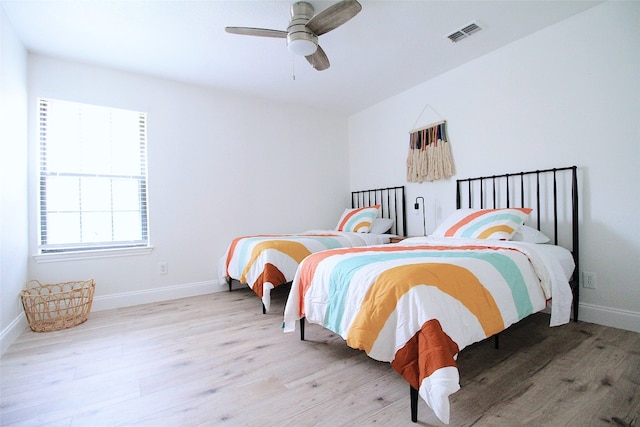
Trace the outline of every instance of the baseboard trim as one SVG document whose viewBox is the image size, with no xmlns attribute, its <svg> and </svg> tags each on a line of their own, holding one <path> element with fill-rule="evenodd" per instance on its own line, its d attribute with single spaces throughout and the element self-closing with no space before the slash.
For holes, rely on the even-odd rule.
<svg viewBox="0 0 640 427">
<path fill-rule="evenodd" d="M 579 308 L 579 312 L 578 319 L 582 321 L 608 326 L 640 333 L 640 313 L 627 310 L 617 309 L 585 303 L 580 303 Z"/>
<path fill-rule="evenodd" d="M 170 286 L 139 291 L 127 292 L 103 296 L 95 297 L 92 306 L 92 311 L 99 311 L 164 301 L 207 294 L 222 291 L 223 287 L 219 285 L 218 280 L 211 280 L 186 284 Z"/>
<path fill-rule="evenodd" d="M 0 334 L 0 355 L 4 354 L 5 352 L 15 341 L 29 326 L 24 312 L 21 312 Z"/>
</svg>

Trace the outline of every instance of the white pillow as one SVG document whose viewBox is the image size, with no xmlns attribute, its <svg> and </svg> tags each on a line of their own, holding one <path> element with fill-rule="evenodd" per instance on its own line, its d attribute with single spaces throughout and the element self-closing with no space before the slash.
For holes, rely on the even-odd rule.
<svg viewBox="0 0 640 427">
<path fill-rule="evenodd" d="M 371 228 L 369 232 L 375 234 L 384 234 L 391 229 L 393 223 L 393 219 L 387 218 L 375 218 L 372 223 Z"/>
<path fill-rule="evenodd" d="M 550 241 L 550 238 L 535 228 L 526 225 L 522 225 L 514 234 L 511 240 L 516 241 L 521 241 L 535 243 L 546 243 Z"/>
</svg>

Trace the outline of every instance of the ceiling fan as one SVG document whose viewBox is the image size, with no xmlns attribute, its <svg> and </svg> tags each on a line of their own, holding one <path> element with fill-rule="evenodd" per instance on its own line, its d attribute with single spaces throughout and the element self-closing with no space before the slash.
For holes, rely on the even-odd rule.
<svg viewBox="0 0 640 427">
<path fill-rule="evenodd" d="M 234 34 L 279 38 L 286 38 L 289 51 L 296 55 L 305 56 L 307 60 L 316 70 L 320 71 L 329 68 L 330 63 L 324 51 L 318 44 L 318 37 L 344 24 L 360 12 L 362 7 L 357 0 L 343 0 L 336 3 L 314 16 L 314 8 L 310 3 L 302 1 L 294 3 L 290 9 L 291 17 L 287 31 L 245 27 L 225 27 L 226 32 Z"/>
</svg>

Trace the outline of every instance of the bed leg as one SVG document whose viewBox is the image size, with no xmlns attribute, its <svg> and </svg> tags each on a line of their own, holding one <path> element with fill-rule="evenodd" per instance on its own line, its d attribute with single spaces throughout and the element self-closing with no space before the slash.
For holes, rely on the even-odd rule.
<svg viewBox="0 0 640 427">
<path fill-rule="evenodd" d="M 303 342 L 305 339 L 305 319 L 303 316 L 300 320 L 300 338 Z"/>
<path fill-rule="evenodd" d="M 574 322 L 578 322 L 579 295 L 579 284 L 576 280 L 572 282 L 573 298 L 573 318 Z"/>
<path fill-rule="evenodd" d="M 232 290 L 232 281 L 231 277 L 227 277 L 226 280 L 228 285 L 228 289 L 230 293 Z"/>
<path fill-rule="evenodd" d="M 418 402 L 418 390 L 414 388 L 414 387 L 410 385 L 410 397 L 411 417 L 411 421 L 415 423 L 417 422 Z"/>
<path fill-rule="evenodd" d="M 494 337 L 494 347 L 495 349 L 499 349 L 499 334 L 496 334 Z"/>
</svg>

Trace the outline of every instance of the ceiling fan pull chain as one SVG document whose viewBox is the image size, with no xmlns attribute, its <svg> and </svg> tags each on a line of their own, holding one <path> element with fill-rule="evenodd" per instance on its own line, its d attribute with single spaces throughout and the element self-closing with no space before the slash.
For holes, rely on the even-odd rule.
<svg viewBox="0 0 640 427">
<path fill-rule="evenodd" d="M 291 55 L 292 59 L 292 80 L 294 81 L 296 80 L 295 73 L 295 56 L 293 55 Z"/>
</svg>

